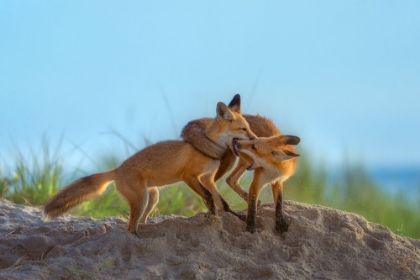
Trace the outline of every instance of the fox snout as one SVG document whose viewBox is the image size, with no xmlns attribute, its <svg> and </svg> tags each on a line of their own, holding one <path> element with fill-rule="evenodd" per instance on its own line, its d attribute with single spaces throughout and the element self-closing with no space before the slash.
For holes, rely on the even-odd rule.
<svg viewBox="0 0 420 280">
<path fill-rule="evenodd" d="M 237 156 L 239 156 L 239 152 L 243 149 L 246 149 L 248 144 L 251 145 L 251 140 L 247 140 L 236 138 L 234 138 L 232 142 L 233 150 L 234 154 Z M 245 142 L 241 144 L 240 142 Z"/>
<path fill-rule="evenodd" d="M 249 140 L 253 140 L 257 138 L 259 138 L 251 131 L 250 135 L 248 136 Z"/>
</svg>

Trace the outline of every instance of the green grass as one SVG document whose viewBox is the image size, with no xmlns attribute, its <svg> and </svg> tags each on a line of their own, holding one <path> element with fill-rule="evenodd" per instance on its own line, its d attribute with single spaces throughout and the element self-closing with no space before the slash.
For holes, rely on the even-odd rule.
<svg viewBox="0 0 420 280">
<path fill-rule="evenodd" d="M 322 163 L 316 163 L 302 151 L 296 174 L 285 183 L 284 193 L 286 199 L 312 204 L 318 204 L 360 214 L 370 221 L 388 226 L 396 233 L 415 238 L 420 238 L 420 200 L 416 203 L 412 202 L 401 194 L 391 196 L 371 180 L 362 165 L 348 164 L 343 167 L 341 173 L 333 180 L 329 175 L 328 170 L 324 168 Z M 7 173 L 0 167 L 0 196 L 15 202 L 31 205 L 42 205 L 64 185 L 64 174 L 65 164 L 57 152 L 51 153 L 48 145 L 44 142 L 42 152 L 38 153 L 33 152 L 27 159 L 18 149 L 13 167 L 8 166 Z M 200 198 L 182 182 L 160 189 L 160 201 L 153 211 L 152 216 L 173 214 L 191 216 L 200 211 L 206 211 L 204 204 Z M 89 200 L 72 209 L 71 213 L 83 216 L 99 217 L 120 215 L 129 216 L 128 205 L 111 184 L 103 195 Z M 223 197 L 230 203 L 234 209 L 246 209 L 246 203 L 228 187 L 224 180 L 219 180 L 218 185 Z M 107 154 L 94 160 L 99 163 L 95 170 L 102 171 L 117 166 L 123 159 L 111 154 Z M 271 187 L 266 187 L 261 194 L 261 201 L 266 202 L 272 202 Z M 252 178 L 250 173 L 240 181 L 246 190 Z M 66 175 L 75 172 L 75 178 L 85 176 L 87 172 L 81 173 L 74 170 L 67 170 Z"/>
<path fill-rule="evenodd" d="M 25 157 L 19 149 L 16 150 L 16 156 L 12 170 L 9 175 L 4 174 L 0 165 L 0 196 L 18 203 L 24 203 L 30 205 L 39 205 L 45 202 L 46 198 L 50 197 L 56 193 L 62 186 L 63 168 L 61 161 L 58 155 L 58 150 L 52 153 L 46 141 L 43 141 L 42 148 L 41 159 L 38 153 L 32 151 L 29 159 Z"/>
<path fill-rule="evenodd" d="M 369 221 L 385 225 L 398 234 L 415 238 L 420 238 L 420 201 L 414 202 L 407 197 L 400 193 L 393 195 L 386 192 L 369 177 L 365 168 L 361 165 L 353 164 L 345 164 L 339 177 L 334 180 L 329 180 L 325 169 L 317 168 L 307 159 L 302 157 L 299 163 L 299 168 L 295 176 L 286 182 L 285 193 L 286 199 L 289 199 L 314 204 L 318 204 L 359 214 L 366 218 Z"/>
</svg>

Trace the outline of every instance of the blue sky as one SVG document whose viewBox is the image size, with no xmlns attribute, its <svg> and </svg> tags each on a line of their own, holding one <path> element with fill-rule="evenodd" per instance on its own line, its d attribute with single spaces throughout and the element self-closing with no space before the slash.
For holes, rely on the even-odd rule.
<svg viewBox="0 0 420 280">
<path fill-rule="evenodd" d="M 331 165 L 339 164 L 345 159 L 364 162 L 368 166 L 420 165 L 420 125 L 420 1 L 0 1 L 0 117 L 0 157 L 5 158 L 14 154 L 14 144 L 23 149 L 38 146 L 44 135 L 54 144 L 64 134 L 63 150 L 71 150 L 77 144 L 85 154 L 75 152 L 72 157 L 94 156 L 101 152 L 124 150 L 122 142 L 111 131 L 116 131 L 142 148 L 143 137 L 153 142 L 177 138 L 183 126 L 191 119 L 214 116 L 217 101 L 229 102 L 235 93 L 241 93 L 244 113 L 264 115 L 272 119 L 285 134 L 295 134 L 302 138 L 301 146 L 308 155 Z"/>
</svg>

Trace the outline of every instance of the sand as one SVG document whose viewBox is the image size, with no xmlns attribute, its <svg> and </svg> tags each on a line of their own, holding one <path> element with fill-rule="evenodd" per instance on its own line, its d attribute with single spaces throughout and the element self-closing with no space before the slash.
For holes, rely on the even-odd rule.
<svg viewBox="0 0 420 280">
<path fill-rule="evenodd" d="M 199 213 L 192 217 L 170 216 L 150 218 L 147 225 L 139 226 L 140 239 L 126 231 L 127 220 L 119 217 L 112 217 L 101 219 L 83 218 L 67 215 L 52 221 L 43 220 L 40 209 L 16 204 L 0 199 L 0 279 L 284 279 L 420 279 L 420 240 L 395 235 L 386 227 L 368 222 L 362 217 L 354 214 L 316 205 L 310 205 L 289 201 L 284 202 L 286 218 L 290 223 L 289 231 L 282 235 L 274 231 L 274 210 L 272 204 L 264 204 L 258 209 L 257 232 L 253 234 L 246 232 L 244 223 L 231 214 L 219 212 L 217 217 L 211 219 L 204 213 Z"/>
</svg>

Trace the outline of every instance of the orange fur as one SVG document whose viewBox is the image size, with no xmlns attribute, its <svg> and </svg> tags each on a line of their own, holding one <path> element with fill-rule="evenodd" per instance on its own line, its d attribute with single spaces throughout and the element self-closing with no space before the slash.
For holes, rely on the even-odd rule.
<svg viewBox="0 0 420 280">
<path fill-rule="evenodd" d="M 215 177 L 215 181 L 219 180 L 222 177 L 230 170 L 232 169 L 236 161 L 236 157 L 231 149 L 222 149 L 222 147 L 215 145 L 204 136 L 204 132 L 211 122 L 211 118 L 202 118 L 190 122 L 182 129 L 181 137 L 186 141 L 190 143 L 198 150 L 211 157 L 220 159 L 220 165 Z M 268 137 L 281 135 L 281 133 L 270 119 L 257 115 L 249 115 L 243 114 L 252 131 L 259 137 Z M 246 171 L 246 161 L 239 159 L 237 166 L 226 179 L 227 184 L 241 197 L 246 201 L 248 201 L 248 194 L 239 184 L 240 179 Z M 229 105 L 229 109 L 240 111 L 240 105 L 241 101 L 239 93 L 232 100 Z M 262 204 L 259 200 L 257 204 Z"/>
<path fill-rule="evenodd" d="M 203 154 L 187 142 L 174 140 L 160 142 L 149 146 L 138 152 L 126 160 L 116 169 L 106 172 L 91 175 L 80 179 L 72 183 L 63 189 L 44 206 L 44 212 L 47 217 L 56 217 L 86 199 L 102 192 L 110 181 L 115 181 L 117 189 L 125 198 L 130 206 L 130 217 L 128 228 L 129 232 L 136 233 L 138 223 L 145 223 L 147 218 L 159 199 L 158 187 L 174 183 L 179 181 L 183 181 L 202 197 L 211 213 L 215 213 L 215 204 L 218 208 L 233 212 L 220 195 L 214 182 L 214 176 L 219 166 L 220 161 Z M 219 102 L 216 109 L 217 113 L 216 118 L 211 119 L 203 134 L 209 141 L 225 150 L 232 145 L 233 138 L 252 139 L 256 137 L 250 129 L 248 124 L 239 109 L 230 109 L 224 104 Z"/>
<path fill-rule="evenodd" d="M 282 196 L 283 182 L 295 172 L 298 154 L 296 154 L 293 145 L 296 145 L 301 141 L 297 136 L 279 135 L 271 137 L 262 137 L 252 140 L 239 140 L 234 143 L 234 148 L 244 162 L 246 170 L 254 170 L 254 177 L 249 189 L 248 202 L 247 225 L 247 230 L 251 232 L 255 231 L 256 216 L 257 208 L 257 203 L 260 192 L 265 185 L 271 182 L 274 201 L 276 208 L 276 229 L 281 232 L 287 231 L 288 226 L 283 217 L 282 204 Z"/>
</svg>

